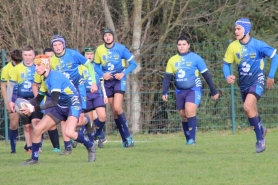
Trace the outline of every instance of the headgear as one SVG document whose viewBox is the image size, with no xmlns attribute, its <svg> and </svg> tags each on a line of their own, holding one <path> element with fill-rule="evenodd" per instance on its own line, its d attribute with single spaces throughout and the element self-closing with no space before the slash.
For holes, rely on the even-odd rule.
<svg viewBox="0 0 278 185">
<path fill-rule="evenodd" d="M 63 37 L 59 35 L 54 35 L 51 40 L 50 43 L 51 47 L 53 47 L 53 43 L 57 41 L 63 42 L 62 43 L 65 49 L 66 45 L 66 43 L 64 37 Z"/>
<path fill-rule="evenodd" d="M 251 31 L 251 27 L 252 27 L 250 20 L 247 18 L 242 18 L 238 19 L 235 23 L 235 26 L 237 26 L 237 25 L 242 27 L 244 29 L 243 38 Z"/>
</svg>

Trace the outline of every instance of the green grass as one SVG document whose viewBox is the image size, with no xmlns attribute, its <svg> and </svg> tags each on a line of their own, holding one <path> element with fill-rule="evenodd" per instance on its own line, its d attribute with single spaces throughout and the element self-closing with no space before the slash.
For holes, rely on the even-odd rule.
<svg viewBox="0 0 278 185">
<path fill-rule="evenodd" d="M 19 166 L 29 155 L 23 152 L 23 142 L 18 142 L 17 150 L 17 154 L 11 155 L 9 146 L 1 142 L 0 147 L 1 164 L 0 169 L 0 184 L 26 184 L 30 185 L 43 184 L 82 184 L 80 185 L 93 184 L 104 185 L 111 184 L 115 185 L 136 184 L 140 185 L 151 184 L 171 184 L 175 185 L 184 184 L 205 185 L 227 184 L 236 185 L 265 184 L 278 184 L 277 172 L 278 170 L 277 160 L 278 146 L 278 130 L 274 129 L 269 131 L 266 137 L 267 143 L 267 147 L 266 151 L 260 154 L 255 154 L 255 136 L 252 130 L 246 130 L 233 134 L 229 131 L 197 133 L 197 145 L 193 146 L 185 146 L 184 137 L 182 133 L 171 134 L 143 135 L 134 135 L 135 147 L 130 149 L 122 149 L 119 141 L 119 137 L 113 136 L 108 136 L 109 142 L 105 143 L 105 148 L 97 150 L 97 161 L 93 163 L 87 163 L 87 152 L 83 146 L 79 144 L 72 154 L 67 156 L 60 156 L 56 153 L 52 153 L 52 147 L 49 140 L 44 141 L 43 152 L 40 156 L 40 164 L 31 166 Z"/>
</svg>

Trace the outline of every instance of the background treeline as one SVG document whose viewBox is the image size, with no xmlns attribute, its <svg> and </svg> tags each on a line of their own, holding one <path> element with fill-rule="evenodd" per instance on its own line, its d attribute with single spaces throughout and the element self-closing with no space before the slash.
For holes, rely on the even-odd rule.
<svg viewBox="0 0 278 185">
<path fill-rule="evenodd" d="M 176 53 L 175 43 L 178 36 L 182 34 L 189 36 L 192 42 L 192 50 L 198 53 L 205 59 L 217 86 L 220 90 L 222 98 L 216 103 L 209 100 L 209 93 L 204 83 L 204 96 L 199 113 L 199 125 L 204 128 L 230 128 L 231 124 L 230 106 L 231 107 L 229 86 L 224 81 L 221 69 L 221 61 L 229 41 L 234 39 L 233 35 L 234 29 L 234 21 L 241 17 L 249 17 L 253 25 L 251 33 L 254 37 L 264 40 L 273 47 L 278 48 L 277 35 L 278 26 L 277 22 L 278 14 L 278 1 L 264 0 L 139 0 L 19 0 L 0 0 L 0 37 L 0 48 L 7 50 L 21 47 L 26 44 L 31 44 L 36 50 L 40 52 L 49 45 L 50 38 L 56 33 L 65 36 L 68 47 L 82 50 L 86 45 L 95 46 L 103 43 L 101 34 L 101 30 L 106 27 L 110 27 L 116 31 L 115 39 L 119 42 L 125 44 L 133 53 L 139 66 L 128 78 L 128 87 L 125 104 L 129 121 L 133 132 L 160 130 L 174 130 L 180 127 L 180 120 L 175 110 L 174 95 L 167 104 L 161 103 L 161 83 L 167 60 Z M 267 92 L 265 100 L 261 101 L 263 105 L 262 117 L 268 117 L 267 123 L 274 124 L 277 119 L 273 116 L 269 117 L 269 114 L 276 115 L 276 109 L 273 102 L 277 102 L 275 98 L 276 88 L 271 92 Z M 237 123 L 244 125 L 246 120 L 241 107 L 240 94 L 236 93 Z"/>
</svg>

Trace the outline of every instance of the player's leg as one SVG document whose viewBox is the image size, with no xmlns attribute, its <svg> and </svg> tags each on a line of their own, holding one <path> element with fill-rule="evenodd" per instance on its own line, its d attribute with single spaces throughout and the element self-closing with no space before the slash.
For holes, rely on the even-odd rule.
<svg viewBox="0 0 278 185">
<path fill-rule="evenodd" d="M 27 146 L 26 149 L 27 153 L 31 153 L 32 151 L 32 135 L 33 129 L 30 118 L 25 116 L 20 116 L 20 118 L 24 128 L 24 132 L 25 140 Z"/>
<path fill-rule="evenodd" d="M 248 93 L 244 102 L 243 107 L 246 114 L 248 118 L 248 120 L 250 124 L 253 128 L 256 135 L 257 142 L 256 145 L 256 152 L 259 153 L 264 151 L 266 147 L 265 145 L 265 141 L 262 132 L 261 133 L 260 123 L 256 109 L 257 103 L 258 95 L 253 93 Z"/>
<path fill-rule="evenodd" d="M 105 137 L 103 133 L 103 129 L 105 125 L 106 117 L 106 106 L 104 102 L 103 97 L 98 93 L 94 93 L 95 97 L 94 101 L 93 102 L 93 106 L 95 109 L 96 115 L 93 117 L 97 117 L 94 120 L 94 124 L 96 129 L 94 137 L 98 144 L 99 149 L 104 147 L 102 138 L 103 140 Z M 102 137 L 101 135 L 102 133 Z"/>
<path fill-rule="evenodd" d="M 94 122 L 96 129 L 95 135 L 94 137 L 96 138 L 94 139 L 98 141 L 98 146 L 99 148 L 103 148 L 104 147 L 103 143 L 103 139 L 105 139 L 105 138 L 103 131 L 104 125 L 105 127 L 106 116 L 106 112 L 105 107 L 97 107 L 96 110 L 96 112 L 98 116 L 99 117 L 95 119 Z M 103 135 L 101 135 L 102 133 L 103 133 Z"/>
<path fill-rule="evenodd" d="M 40 119 L 36 118 L 35 118 L 31 120 L 31 123 L 33 128 L 39 123 Z M 42 134 L 41 138 L 41 142 L 39 151 L 42 152 L 42 145 L 44 137 L 44 134 Z"/>
<path fill-rule="evenodd" d="M 80 143 L 83 143 L 86 148 L 87 148 L 88 152 L 88 161 L 91 162 L 95 161 L 96 157 L 96 149 L 95 145 L 82 134 L 79 133 L 75 130 L 77 125 L 80 112 L 73 107 L 70 107 L 69 110 L 67 119 L 66 124 L 65 134 L 72 139 Z"/>
<path fill-rule="evenodd" d="M 125 114 L 122 108 L 123 98 L 124 98 L 123 93 L 115 93 L 114 96 L 113 109 L 116 115 L 117 115 L 118 121 L 120 124 L 120 128 L 122 129 L 124 137 L 126 140 L 124 146 L 123 144 L 124 148 L 134 147 L 134 142 L 128 128 L 128 122 L 127 122 Z"/>
<path fill-rule="evenodd" d="M 195 144 L 196 142 L 197 121 L 196 112 L 197 114 L 197 109 L 200 103 L 202 94 L 201 95 L 201 91 L 195 90 L 197 91 L 193 90 L 189 89 L 191 90 L 186 90 L 185 99 L 185 112 L 188 122 L 190 136 L 188 141 L 187 144 Z"/>
<path fill-rule="evenodd" d="M 267 133 L 267 129 L 264 127 L 259 113 L 258 114 L 257 103 L 255 107 L 259 121 L 259 126 L 262 134 L 264 138 L 265 138 L 265 137 Z"/>
<path fill-rule="evenodd" d="M 72 149 L 71 140 L 65 133 L 66 127 L 66 123 L 65 121 L 61 121 L 61 128 L 62 136 L 64 143 L 64 149 L 65 147 L 64 151 L 59 154 L 60 155 L 67 155 L 72 153 Z"/>
<path fill-rule="evenodd" d="M 53 152 L 60 152 L 60 149 L 59 136 L 58 130 L 56 125 L 55 125 L 48 130 L 48 134 L 54 149 L 53 148 Z"/>
<path fill-rule="evenodd" d="M 184 96 L 183 91 L 180 92 L 180 93 L 176 95 L 176 106 L 182 119 L 182 126 L 183 130 L 186 140 L 186 144 L 188 144 L 188 140 L 190 139 L 190 135 L 189 130 L 188 122 L 185 112 L 185 94 Z"/>
<path fill-rule="evenodd" d="M 41 135 L 51 127 L 55 125 L 56 124 L 52 118 L 48 115 L 45 115 L 41 120 L 34 128 L 33 136 L 32 141 L 32 157 L 22 164 L 23 165 L 27 165 L 38 164 L 39 156 L 39 150 L 41 139 Z"/>
<path fill-rule="evenodd" d="M 11 149 L 11 153 L 16 153 L 16 145 L 18 133 L 18 127 L 19 117 L 18 113 L 14 112 L 16 113 L 9 113 L 10 124 L 10 128 L 9 133 Z"/>
</svg>

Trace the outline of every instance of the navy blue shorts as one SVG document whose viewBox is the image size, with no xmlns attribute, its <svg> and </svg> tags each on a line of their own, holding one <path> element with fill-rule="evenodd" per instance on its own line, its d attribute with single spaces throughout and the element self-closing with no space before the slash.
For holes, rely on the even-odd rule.
<svg viewBox="0 0 278 185">
<path fill-rule="evenodd" d="M 264 87 L 265 88 L 263 85 L 259 84 L 256 84 L 254 85 L 249 88 L 242 91 L 241 92 L 241 96 L 244 103 L 248 94 L 252 94 L 257 98 L 257 102 L 259 100 L 262 95 L 264 91 Z"/>
<path fill-rule="evenodd" d="M 188 89 L 186 90 L 182 90 L 177 94 L 176 95 L 176 105 L 178 110 L 182 110 L 185 109 L 185 104 L 186 102 L 190 102 L 196 104 L 198 106 L 199 106 L 201 101 L 202 93 L 201 91 L 191 90 L 193 89 Z"/>
<path fill-rule="evenodd" d="M 78 120 L 81 113 L 81 106 L 75 106 L 65 107 L 61 107 L 57 105 L 57 106 L 50 108 L 45 110 L 45 114 L 51 117 L 56 124 L 60 123 L 62 121 L 66 121 L 69 116 L 75 116 Z"/>
<path fill-rule="evenodd" d="M 85 93 L 87 94 L 86 99 L 86 109 L 84 109 L 85 114 L 86 113 L 91 111 L 99 107 L 105 107 L 104 98 L 99 92 L 93 93 L 89 92 Z"/>
<path fill-rule="evenodd" d="M 126 90 L 126 76 L 125 76 L 120 80 L 114 79 L 114 78 L 109 80 L 105 80 L 104 82 L 104 86 L 106 91 L 106 94 L 108 98 L 113 97 L 115 93 L 119 93 L 124 94 Z"/>
</svg>

